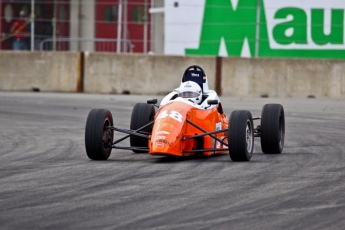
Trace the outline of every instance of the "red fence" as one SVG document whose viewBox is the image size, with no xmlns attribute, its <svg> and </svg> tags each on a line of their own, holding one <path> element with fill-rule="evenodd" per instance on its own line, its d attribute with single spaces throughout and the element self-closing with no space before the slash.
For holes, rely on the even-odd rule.
<svg viewBox="0 0 345 230">
<path fill-rule="evenodd" d="M 151 47 L 151 19 L 148 10 L 151 6 L 151 0 L 107 0 L 79 1 L 75 3 L 68 0 L 34 0 L 34 18 L 32 12 L 31 0 L 1 0 L 0 5 L 0 50 L 11 50 L 13 42 L 17 39 L 11 29 L 14 22 L 20 19 L 20 12 L 25 12 L 26 20 L 29 20 L 25 28 L 28 49 L 31 49 L 31 39 L 34 38 L 34 50 L 54 50 L 58 51 L 81 50 L 85 42 L 92 43 L 92 51 L 121 52 L 134 52 L 141 53 L 150 51 Z M 81 35 L 86 31 L 90 31 L 87 37 Z M 93 12 L 92 17 L 85 15 L 89 12 Z M 34 33 L 30 32 L 34 27 Z M 73 44 L 77 44 L 73 49 Z"/>
</svg>

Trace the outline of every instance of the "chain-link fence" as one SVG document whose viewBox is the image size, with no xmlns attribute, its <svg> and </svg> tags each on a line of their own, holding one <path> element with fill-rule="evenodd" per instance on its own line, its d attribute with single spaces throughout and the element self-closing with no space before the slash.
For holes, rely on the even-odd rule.
<svg viewBox="0 0 345 230">
<path fill-rule="evenodd" d="M 0 3 L 0 32 L 1 38 L 0 50 L 7 50 L 17 49 L 26 50 L 72 51 L 88 51 L 127 52 L 146 53 L 152 50 L 152 20 L 148 11 L 153 4 L 153 0 L 2 0 Z"/>
</svg>

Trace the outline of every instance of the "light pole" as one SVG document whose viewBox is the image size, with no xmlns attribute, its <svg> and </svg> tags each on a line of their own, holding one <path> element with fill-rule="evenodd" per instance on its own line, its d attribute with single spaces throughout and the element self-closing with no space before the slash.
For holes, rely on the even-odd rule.
<svg viewBox="0 0 345 230">
<path fill-rule="evenodd" d="M 258 58 L 259 54 L 260 34 L 260 23 L 261 17 L 260 19 L 261 7 L 260 0 L 257 0 L 257 14 L 256 25 L 256 29 L 255 46 L 255 58 Z"/>
<path fill-rule="evenodd" d="M 119 1 L 118 10 L 118 19 L 117 36 L 117 53 L 120 53 L 121 51 L 121 38 L 122 16 L 122 0 Z"/>
<path fill-rule="evenodd" d="M 33 35 L 35 35 L 34 31 L 35 27 L 34 23 L 35 21 L 34 22 L 35 16 L 34 12 L 35 6 L 35 0 L 31 0 L 31 51 L 34 51 L 35 50 L 34 45 L 35 36 Z"/>
</svg>

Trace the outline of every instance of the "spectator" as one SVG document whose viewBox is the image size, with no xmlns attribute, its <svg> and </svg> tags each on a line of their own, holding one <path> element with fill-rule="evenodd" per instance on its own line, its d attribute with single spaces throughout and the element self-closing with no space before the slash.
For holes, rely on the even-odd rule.
<svg viewBox="0 0 345 230">
<path fill-rule="evenodd" d="M 26 15 L 25 11 L 21 10 L 19 14 L 19 19 L 13 22 L 10 29 L 10 32 L 13 33 L 13 39 L 14 37 L 13 46 L 13 50 L 28 50 L 29 48 L 28 44 L 27 39 L 29 36 L 30 35 L 27 29 L 27 25 L 29 21 L 29 19 Z"/>
</svg>

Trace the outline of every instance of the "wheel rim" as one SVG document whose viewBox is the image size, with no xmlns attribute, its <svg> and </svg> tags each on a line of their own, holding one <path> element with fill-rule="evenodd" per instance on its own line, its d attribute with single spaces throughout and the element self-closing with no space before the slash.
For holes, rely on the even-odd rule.
<svg viewBox="0 0 345 230">
<path fill-rule="evenodd" d="M 246 127 L 246 148 L 248 153 L 250 153 L 252 151 L 253 135 L 253 131 L 251 122 L 248 119 Z"/>
<path fill-rule="evenodd" d="M 112 144 L 113 137 L 113 133 L 111 129 L 107 128 L 111 125 L 110 124 L 109 120 L 106 120 L 104 124 L 103 133 L 103 145 L 105 149 L 109 148 Z"/>
<path fill-rule="evenodd" d="M 279 148 L 282 149 L 283 147 L 284 141 L 283 143 L 284 139 L 284 134 L 283 117 L 281 113 L 280 112 L 279 119 Z"/>
</svg>

